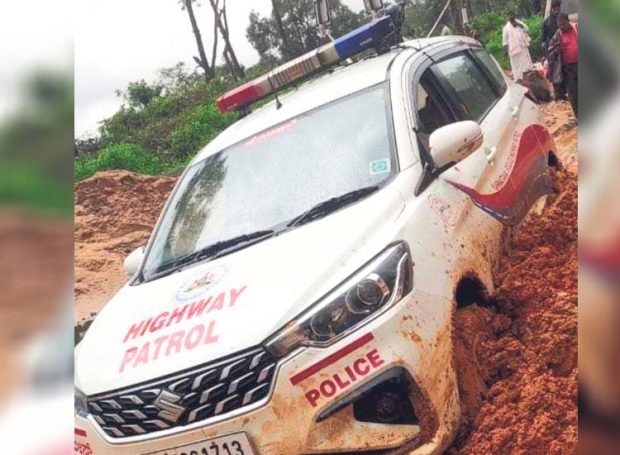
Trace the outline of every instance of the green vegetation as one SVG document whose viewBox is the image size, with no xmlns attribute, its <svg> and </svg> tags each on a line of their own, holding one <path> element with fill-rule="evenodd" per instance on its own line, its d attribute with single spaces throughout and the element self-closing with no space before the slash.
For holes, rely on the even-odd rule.
<svg viewBox="0 0 620 455">
<path fill-rule="evenodd" d="M 471 27 L 478 30 L 481 34 L 481 39 L 487 49 L 497 60 L 504 69 L 510 69 L 510 62 L 508 56 L 505 54 L 502 43 L 502 31 L 506 21 L 507 14 L 503 12 L 491 12 L 472 18 Z M 529 28 L 529 32 L 531 39 L 530 51 L 533 61 L 540 60 L 543 56 L 541 41 L 541 31 L 543 19 L 542 15 L 536 15 L 523 20 Z"/>
<path fill-rule="evenodd" d="M 110 145 L 102 150 L 96 155 L 77 160 L 75 164 L 75 176 L 78 181 L 89 177 L 100 171 L 118 169 L 122 169 L 142 174 L 155 175 L 168 171 L 170 167 L 161 162 L 155 155 L 146 153 L 140 145 L 123 143 Z"/>
<path fill-rule="evenodd" d="M 27 208 L 48 214 L 68 216 L 72 213 L 73 195 L 72 187 L 73 165 L 70 153 L 72 143 L 73 117 L 73 81 L 68 74 L 40 71 L 29 75 L 23 80 L 16 110 L 2 119 L 0 123 L 0 208 L 7 206 Z"/>
<path fill-rule="evenodd" d="M 224 73 L 208 82 L 195 72 L 189 72 L 181 62 L 174 67 L 162 70 L 158 81 L 150 84 L 143 80 L 129 84 L 127 92 L 118 92 L 124 101 L 122 107 L 110 118 L 103 121 L 99 130 L 100 134 L 98 138 L 76 140 L 75 177 L 77 181 L 87 178 L 100 170 L 123 169 L 146 174 L 159 174 L 185 166 L 193 155 L 236 119 L 236 115 L 219 113 L 215 105 L 216 98 L 233 86 L 234 82 L 225 82 Z"/>
<path fill-rule="evenodd" d="M 282 61 L 291 59 L 317 47 L 321 44 L 317 32 L 315 13 L 315 2 L 311 0 L 272 0 L 272 10 L 270 15 L 262 16 L 253 10 L 249 17 L 250 23 L 246 31 L 247 38 L 259 54 L 261 62 L 267 65 L 272 65 Z M 332 34 L 335 37 L 341 36 L 367 22 L 366 14 L 362 11 L 354 12 L 339 0 L 330 0 L 329 4 L 330 10 Z M 361 0 L 358 4 L 363 7 Z"/>
<path fill-rule="evenodd" d="M 27 207 L 40 213 L 69 216 L 72 212 L 73 192 L 70 180 L 66 182 L 58 181 L 55 177 L 40 169 L 20 164 L 13 164 L 1 163 L 0 168 L 0 206 L 12 206 Z"/>
</svg>

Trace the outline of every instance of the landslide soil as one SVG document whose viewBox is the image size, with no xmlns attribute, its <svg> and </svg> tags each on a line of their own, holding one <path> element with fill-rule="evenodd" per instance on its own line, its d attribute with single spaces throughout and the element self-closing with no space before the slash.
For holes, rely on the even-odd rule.
<svg viewBox="0 0 620 455">
<path fill-rule="evenodd" d="M 577 452 L 577 186 L 574 174 L 559 175 L 560 194 L 541 217 L 534 217 L 522 227 L 514 239 L 511 251 L 501 260 L 501 268 L 496 277 L 497 293 L 486 306 L 475 305 L 457 313 L 455 320 L 457 346 L 474 349 L 463 349 L 457 356 L 461 355 L 459 373 L 468 390 L 479 392 L 465 396 L 467 412 L 453 451 L 462 454 L 568 454 Z"/>
<path fill-rule="evenodd" d="M 461 342 L 461 357 L 472 361 L 461 374 L 469 389 L 478 391 L 467 398 L 466 415 L 450 453 L 475 454 L 576 454 L 577 434 L 577 262 L 576 256 L 577 164 L 577 130 L 569 104 L 564 102 L 541 106 L 543 118 L 556 143 L 561 161 L 567 171 L 558 176 L 558 195 L 542 216 L 531 217 L 514 237 L 508 254 L 503 257 L 496 278 L 497 294 L 485 305 L 475 305 L 455 316 L 456 336 Z M 162 207 L 175 182 L 175 178 L 142 176 L 123 171 L 103 172 L 76 185 L 75 234 L 76 320 L 81 324 L 93 316 L 127 279 L 122 267 L 123 258 L 136 247 L 145 244 Z M 477 336 L 470 337 L 472 326 Z M 477 354 L 471 359 L 472 350 Z"/>
<path fill-rule="evenodd" d="M 577 158 L 577 130 L 568 103 L 551 103 L 542 107 L 543 118 L 554 139 L 564 171 L 556 174 L 556 195 L 550 198 L 547 209 L 540 216 L 536 215 L 527 220 L 515 234 L 495 276 L 496 294 L 487 302 L 460 310 L 455 317 L 455 352 L 464 405 L 464 419 L 450 454 L 571 454 L 577 452 Z"/>
<path fill-rule="evenodd" d="M 33 338 L 39 336 L 43 331 L 52 329 L 70 302 L 72 271 L 72 227 L 70 219 L 59 218 L 29 211 L 23 208 L 9 208 L 5 207 L 0 210 L 0 283 L 2 291 L 0 295 L 0 363 L 0 409 L 5 404 L 4 400 L 12 397 L 16 390 L 24 384 L 24 351 Z"/>
<path fill-rule="evenodd" d="M 77 184 L 75 191 L 75 271 L 76 321 L 84 321 L 96 314 L 99 310 L 118 290 L 128 279 L 123 267 L 124 258 L 137 247 L 145 245 L 162 208 L 175 182 L 173 177 L 155 177 L 139 175 L 125 171 L 109 171 L 99 173 L 92 177 Z"/>
</svg>

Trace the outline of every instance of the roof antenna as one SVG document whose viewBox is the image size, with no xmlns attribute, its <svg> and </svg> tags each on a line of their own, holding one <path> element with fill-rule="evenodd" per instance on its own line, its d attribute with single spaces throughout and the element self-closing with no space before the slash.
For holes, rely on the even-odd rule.
<svg viewBox="0 0 620 455">
<path fill-rule="evenodd" d="M 271 90 L 273 91 L 276 103 L 276 109 L 278 110 L 283 106 L 279 99 L 278 93 L 275 88 L 272 81 L 271 76 L 269 76 L 267 77 Z"/>
</svg>

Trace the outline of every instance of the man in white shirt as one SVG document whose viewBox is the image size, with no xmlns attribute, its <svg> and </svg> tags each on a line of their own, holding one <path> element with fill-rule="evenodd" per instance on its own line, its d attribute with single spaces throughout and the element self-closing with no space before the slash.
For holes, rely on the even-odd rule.
<svg viewBox="0 0 620 455">
<path fill-rule="evenodd" d="M 521 21 L 516 19 L 515 13 L 511 12 L 508 15 L 508 21 L 504 27 L 503 32 L 503 46 L 510 59 L 513 76 L 514 81 L 521 80 L 524 72 L 532 63 L 531 57 L 529 51 L 530 38 L 528 32 L 529 31 L 527 25 Z"/>
</svg>

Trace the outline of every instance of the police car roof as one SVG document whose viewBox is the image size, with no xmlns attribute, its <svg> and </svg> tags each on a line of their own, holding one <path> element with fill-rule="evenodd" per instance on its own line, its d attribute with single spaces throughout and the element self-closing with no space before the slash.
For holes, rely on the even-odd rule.
<svg viewBox="0 0 620 455">
<path fill-rule="evenodd" d="M 258 133 L 315 108 L 377 84 L 387 79 L 387 71 L 390 64 L 397 54 L 399 50 L 394 50 L 383 55 L 365 60 L 346 66 L 335 67 L 330 71 L 314 79 L 304 83 L 290 92 L 278 95 L 283 107 L 277 110 L 275 99 L 234 123 L 220 134 L 197 155 L 193 162 L 199 162 L 207 157 Z"/>
<path fill-rule="evenodd" d="M 223 150 L 252 136 L 315 108 L 380 83 L 387 80 L 389 66 L 404 47 L 414 50 L 452 41 L 470 41 L 466 37 L 439 37 L 413 40 L 405 42 L 402 46 L 382 55 L 362 60 L 351 65 L 335 67 L 321 76 L 304 83 L 289 93 L 281 94 L 279 98 L 282 104 L 281 108 L 277 109 L 275 99 L 236 122 L 225 130 L 203 149 L 199 152 L 192 162 L 194 164 L 203 160 L 209 156 Z"/>
</svg>

